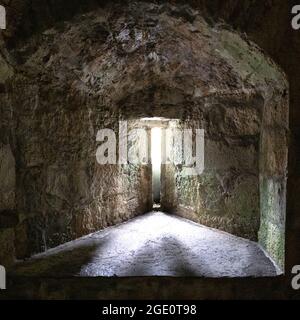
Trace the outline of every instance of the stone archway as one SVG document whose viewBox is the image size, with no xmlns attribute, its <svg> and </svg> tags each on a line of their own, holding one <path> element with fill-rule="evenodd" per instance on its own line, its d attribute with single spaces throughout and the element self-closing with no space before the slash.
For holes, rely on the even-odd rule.
<svg viewBox="0 0 300 320">
<path fill-rule="evenodd" d="M 147 167 L 131 167 L 130 174 L 126 168 L 115 165 L 102 169 L 95 162 L 96 143 L 95 138 L 97 130 L 107 126 L 118 131 L 118 120 L 125 118 L 137 119 L 156 116 L 181 119 L 181 126 L 200 127 L 206 131 L 206 172 L 204 176 L 187 180 L 182 179 L 180 168 L 166 168 L 166 182 L 162 201 L 166 209 L 208 225 L 259 241 L 274 260 L 283 268 L 284 264 L 285 196 L 287 156 L 288 102 L 288 85 L 284 74 L 257 46 L 234 32 L 220 26 L 211 26 L 196 12 L 190 10 L 182 12 L 175 7 L 143 3 L 121 7 L 112 5 L 69 21 L 61 28 L 55 27 L 32 39 L 28 45 L 20 44 L 12 54 L 19 58 L 20 63 L 10 80 L 9 102 L 13 112 L 12 148 L 17 162 L 17 208 L 23 217 L 16 231 L 16 237 L 24 238 L 24 243 L 17 248 L 18 256 L 24 257 L 149 211 L 148 197 L 142 197 L 140 191 L 149 192 L 149 186 L 144 178 Z"/>
</svg>

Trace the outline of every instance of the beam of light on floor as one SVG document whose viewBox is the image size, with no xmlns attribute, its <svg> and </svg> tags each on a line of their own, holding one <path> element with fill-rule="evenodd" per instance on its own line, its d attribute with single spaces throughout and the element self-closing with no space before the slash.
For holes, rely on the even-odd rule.
<svg viewBox="0 0 300 320">
<path fill-rule="evenodd" d="M 257 243 L 214 229 L 206 227 L 182 218 L 160 212 L 152 212 L 133 219 L 127 222 L 86 236 L 40 254 L 31 259 L 17 264 L 12 274 L 23 277 L 38 277 L 68 279 L 82 277 L 111 277 L 152 276 L 206 277 L 212 278 L 223 277 L 274 277 L 278 275 L 277 271 L 273 263 L 266 255 Z"/>
</svg>

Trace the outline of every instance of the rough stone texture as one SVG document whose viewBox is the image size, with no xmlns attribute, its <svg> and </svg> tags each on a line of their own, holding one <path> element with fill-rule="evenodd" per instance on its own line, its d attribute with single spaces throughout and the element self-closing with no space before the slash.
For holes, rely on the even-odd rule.
<svg viewBox="0 0 300 320">
<path fill-rule="evenodd" d="M 162 207 L 190 219 L 249 239 L 256 240 L 259 227 L 260 216 L 259 195 L 259 175 L 258 164 L 259 160 L 258 143 L 259 137 L 257 133 L 251 137 L 242 135 L 228 137 L 225 131 L 220 138 L 213 137 L 220 134 L 220 126 L 223 126 L 224 118 L 217 121 L 214 119 L 207 122 L 192 122 L 181 127 L 205 128 L 204 163 L 204 172 L 196 176 L 185 176 L 186 166 L 176 166 L 168 165 L 163 170 L 162 181 L 166 180 L 163 187 Z M 236 118 L 236 122 L 242 122 L 240 118 Z M 215 129 L 208 129 L 214 125 Z"/>
<path fill-rule="evenodd" d="M 2 103 L 5 98 L 5 84 L 13 75 L 13 69 L 6 60 L 7 53 L 4 47 L 3 41 L 0 34 L 0 47 L 1 51 L 0 58 L 0 133 L 0 264 L 8 266 L 14 263 L 15 259 L 15 248 L 14 243 L 15 237 L 14 228 L 18 223 L 18 216 L 14 209 L 16 206 L 15 198 L 16 186 L 16 179 L 15 158 L 10 143 L 9 134 L 11 121 L 11 110 L 9 105 Z"/>
<path fill-rule="evenodd" d="M 147 276 L 224 277 L 245 277 L 274 276 L 278 274 L 275 266 L 256 243 L 248 240 L 236 237 L 226 233 L 199 225 L 184 219 L 158 212 L 153 212 L 124 223 L 73 241 L 38 255 L 27 261 L 17 264 L 10 273 L 11 276 L 38 277 L 70 277 L 74 276 L 87 277 L 100 277 L 106 276 L 110 277 Z"/>
<path fill-rule="evenodd" d="M 62 284 L 60 279 L 56 280 L 52 279 L 14 279 L 10 279 L 10 285 L 14 284 L 15 291 L 9 293 L 11 297 L 44 298 L 135 298 L 169 298 L 178 299 L 187 298 L 191 299 L 254 298 L 299 298 L 299 292 L 291 289 L 291 277 L 290 270 L 295 264 L 299 264 L 300 241 L 299 188 L 300 184 L 299 171 L 300 112 L 298 106 L 300 96 L 299 33 L 292 30 L 290 25 L 292 1 L 260 1 L 214 0 L 204 1 L 175 1 L 173 2 L 189 3 L 200 9 L 204 15 L 209 14 L 219 21 L 223 19 L 236 28 L 248 34 L 256 43 L 275 59 L 288 75 L 290 83 L 290 115 L 289 168 L 287 208 L 286 247 L 286 276 L 275 279 L 249 279 L 245 280 L 235 279 L 190 279 L 144 278 L 124 279 L 90 279 L 65 279 Z M 78 12 L 92 9 L 97 1 L 36 1 L 9 1 L 9 28 L 5 35 L 7 44 L 11 47 L 20 40 L 25 40 L 32 33 L 49 28 L 56 22 L 68 19 Z"/>
<path fill-rule="evenodd" d="M 46 31 L 40 36 L 33 37 L 30 41 L 11 52 L 15 75 L 10 81 L 4 72 L 3 77 L 6 82 L 6 91 L 2 98 L 2 111 L 4 115 L 3 131 L 12 146 L 16 160 L 17 190 L 13 183 L 15 166 L 9 144 L 0 149 L 1 173 L 5 178 L 1 183 L 1 203 L 12 199 L 10 207 L 16 207 L 21 224 L 15 229 L 17 258 L 22 258 L 47 249 L 83 235 L 120 222 L 151 209 L 151 183 L 149 166 L 129 165 L 117 165 L 101 166 L 96 163 L 96 153 L 97 147 L 96 136 L 97 130 L 104 128 L 115 129 L 117 134 L 119 114 L 111 109 L 115 107 L 109 102 L 102 101 L 108 93 L 97 93 L 96 84 L 93 93 L 88 88 L 93 82 L 94 75 L 86 69 L 99 67 L 99 57 L 98 50 L 107 46 L 106 39 L 110 33 L 103 26 L 105 16 L 103 12 L 94 14 L 92 20 L 77 18 L 74 27 L 73 22 L 64 26 L 64 32 L 59 27 Z M 11 196 L 16 190 L 16 204 Z M 95 41 L 95 47 L 90 45 Z M 110 73 L 104 72 L 110 77 Z"/>
<path fill-rule="evenodd" d="M 95 136 L 98 129 L 111 128 L 117 132 L 117 119 L 135 119 L 152 116 L 176 117 L 185 122 L 185 126 L 205 128 L 208 151 L 205 156 L 210 166 L 201 177 L 193 180 L 184 178 L 178 172 L 176 202 L 171 205 L 178 214 L 191 210 L 196 220 L 256 240 L 259 221 L 258 144 L 260 135 L 285 146 L 285 134 L 265 129 L 276 125 L 284 130 L 287 126 L 287 83 L 281 70 L 252 43 L 233 32 L 217 25 L 212 27 L 192 8 L 142 3 L 131 3 L 125 6 L 113 5 L 82 15 L 33 37 L 27 42 L 18 44 L 11 54 L 15 62 L 15 76 L 8 83 L 9 90 L 6 103 L 12 107 L 13 142 L 18 162 L 17 210 L 23 214 L 23 223 L 27 224 L 28 254 L 50 248 L 69 240 L 144 212 L 149 209 L 150 187 L 144 187 L 149 181 L 141 179 L 144 169 L 131 166 L 130 171 L 117 166 L 98 167 L 95 161 Z M 266 212 L 261 235 L 262 242 L 276 261 L 279 254 L 283 257 L 282 246 L 274 250 L 272 236 L 285 232 L 282 226 L 278 233 L 270 232 L 268 216 L 273 213 Z M 270 158 L 286 157 L 286 149 L 281 150 L 280 155 L 262 142 L 261 153 L 263 158 L 262 171 L 271 163 L 275 172 L 280 164 Z M 232 158 L 217 164 L 217 158 L 232 154 Z M 132 178 L 121 183 L 124 171 Z M 141 197 L 139 188 L 149 192 Z M 280 168 L 284 176 L 286 162 Z M 276 209 L 268 206 L 269 212 Z"/>
<path fill-rule="evenodd" d="M 10 266 L 15 262 L 15 252 L 14 241 L 15 237 L 14 230 L 13 228 L 6 228 L 4 229 L 0 229 L 0 259 L 1 265 Z"/>
<path fill-rule="evenodd" d="M 0 182 L 1 180 L 0 189 L 0 210 L 10 209 L 14 209 L 15 205 L 15 182 L 16 184 L 15 177 L 15 160 L 9 145 L 0 145 Z"/>
</svg>

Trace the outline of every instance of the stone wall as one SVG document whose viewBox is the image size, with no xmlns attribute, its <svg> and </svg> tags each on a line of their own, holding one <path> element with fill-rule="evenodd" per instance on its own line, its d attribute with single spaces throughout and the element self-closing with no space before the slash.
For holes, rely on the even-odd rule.
<svg viewBox="0 0 300 320">
<path fill-rule="evenodd" d="M 0 106 L 0 183 L 0 262 L 5 265 L 9 265 L 14 262 L 15 254 L 14 241 L 15 235 L 14 228 L 18 222 L 18 216 L 15 210 L 16 173 L 15 159 L 11 145 L 12 142 L 9 135 L 11 122 L 11 109 L 1 103 Z M 0 57 L 0 101 L 3 101 L 5 97 L 5 82 L 9 80 L 13 75 L 13 70 L 5 58 L 5 51 Z M 0 38 L 0 48 L 3 47 L 3 43 Z"/>
<path fill-rule="evenodd" d="M 196 11 L 185 6 L 179 7 L 148 5 L 130 5 L 128 11 L 121 6 L 108 10 L 104 9 L 76 17 L 72 21 L 56 23 L 72 16 L 48 15 L 49 4 L 41 5 L 31 4 L 29 9 L 27 1 L 20 1 L 22 6 L 10 4 L 18 19 L 5 37 L 10 51 L 10 59 L 16 73 L 15 77 L 6 83 L 4 102 L 2 106 L 8 117 L 12 114 L 9 145 L 16 162 L 16 208 L 20 222 L 16 230 L 16 239 L 18 251 L 20 256 L 47 248 L 120 220 L 106 214 L 116 208 L 120 209 L 117 200 L 102 216 L 98 208 L 107 205 L 106 199 L 118 197 L 116 191 L 105 195 L 98 183 L 107 176 L 95 164 L 95 133 L 99 126 L 115 127 L 121 113 L 135 114 L 136 118 L 143 116 L 162 116 L 186 119 L 185 110 L 206 108 L 205 102 L 215 107 L 205 111 L 208 117 L 204 123 L 217 124 L 220 115 L 223 122 L 229 121 L 229 126 L 224 128 L 232 140 L 223 142 L 224 146 L 238 148 L 239 144 L 234 144 L 238 131 L 247 129 L 238 123 L 231 123 L 227 113 L 242 110 L 243 102 L 260 111 L 277 109 L 287 115 L 287 102 L 286 81 L 280 70 L 254 45 L 233 32 L 229 31 L 227 26 L 207 24 Z M 201 6 L 197 1 L 193 3 L 201 7 L 204 16 L 208 12 L 230 20 L 240 10 L 265 16 L 257 3 L 254 8 L 231 1 L 212 1 Z M 260 238 L 270 252 L 279 252 L 283 241 L 274 249 L 270 247 L 267 234 L 282 235 L 284 220 L 278 222 L 280 233 L 272 231 L 272 215 L 282 213 L 285 205 L 282 200 L 278 206 L 274 201 L 266 211 Z M 257 140 L 258 128 L 254 127 L 256 131 L 246 134 L 250 149 L 242 171 L 247 167 L 247 161 L 254 159 L 251 166 L 252 185 L 257 186 Z M 277 173 L 280 177 L 281 191 L 280 199 L 284 199 L 284 166 L 275 164 L 276 173 L 261 165 L 261 186 L 266 185 L 266 179 L 272 178 L 263 189 L 279 190 L 271 187 Z M 229 186 L 233 176 L 235 183 L 243 183 L 239 172 L 230 169 L 237 159 L 229 159 L 215 188 L 227 188 L 224 178 L 228 174 Z M 280 125 L 285 135 L 275 135 L 269 131 L 273 140 L 278 138 L 283 148 L 282 155 L 286 160 L 286 118 Z M 108 172 L 113 178 L 109 181 L 112 191 L 117 189 L 121 169 L 109 168 Z M 206 146 L 212 153 L 219 139 L 212 134 Z M 149 209 L 148 204 L 135 200 L 131 212 L 136 212 L 137 208 Z M 261 149 L 268 162 L 277 152 L 263 148 L 264 137 Z M 252 226 L 257 230 L 257 209 L 251 214 Z M 148 177 L 147 169 L 135 169 L 136 176 Z M 256 40 L 262 45 L 265 39 L 255 28 Z M 52 12 L 61 12 L 59 1 L 55 1 Z M 238 14 L 234 24 L 245 26 L 244 21 Z M 235 108 L 224 108 L 237 101 L 242 102 Z M 143 178 L 128 181 L 136 186 Z M 83 2 L 78 1 L 78 10 L 84 10 Z M 29 13 L 36 16 L 36 24 L 32 23 Z M 260 117 L 259 130 L 262 134 L 263 122 Z M 146 11 L 147 21 L 139 19 Z M 138 186 L 147 190 L 147 184 L 142 183 Z M 219 201 L 226 201 L 226 192 Z M 124 195 L 125 202 L 133 197 Z M 257 193 L 252 197 L 257 205 Z M 38 32 L 31 37 L 27 38 L 32 32 Z M 188 195 L 182 193 L 185 202 Z M 199 182 L 191 181 L 193 187 Z M 241 111 L 238 117 L 246 116 Z M 137 192 L 133 198 L 139 200 Z M 234 205 L 238 212 L 242 211 Z"/>
<path fill-rule="evenodd" d="M 152 208 L 151 188 L 151 173 L 149 165 L 113 165 L 101 166 L 96 161 L 96 151 L 99 144 L 96 140 L 97 131 L 104 128 L 114 129 L 117 136 L 119 115 L 111 111 L 110 105 L 104 105 L 99 96 L 88 91 L 82 95 L 79 88 L 72 87 L 78 78 L 76 71 L 70 64 L 75 63 L 82 68 L 86 63 L 78 58 L 88 59 L 79 49 L 74 51 L 75 56 L 70 55 L 70 45 L 77 42 L 72 37 L 68 45 L 61 38 L 54 43 L 50 43 L 62 30 L 47 31 L 43 36 L 49 39 L 45 42 L 38 37 L 32 39 L 29 45 L 34 53 L 32 57 L 20 51 L 28 49 L 21 47 L 9 57 L 11 64 L 5 61 L 5 55 L 1 56 L 1 118 L 0 169 L 0 240 L 1 248 L 0 263 L 6 266 L 12 263 L 15 258 L 21 259 L 108 226 L 116 224 L 148 211 Z M 91 39 L 86 39 L 77 46 L 85 45 L 88 51 Z M 90 83 L 91 78 L 87 77 L 84 81 L 80 81 L 76 84 Z"/>
<path fill-rule="evenodd" d="M 260 220 L 259 241 L 262 245 L 271 255 L 283 270 L 284 268 L 285 255 L 286 221 L 286 191 L 288 156 L 288 117 L 289 115 L 287 107 L 288 102 L 286 97 L 279 101 L 274 96 L 270 96 L 267 101 L 263 110 L 262 126 L 260 142 L 260 159 L 259 163 L 260 169 L 260 208 L 261 216 Z M 270 104 L 269 99 L 274 99 L 274 103 Z"/>
<path fill-rule="evenodd" d="M 98 144 L 96 140 L 97 131 L 106 128 L 114 129 L 118 135 L 118 118 L 114 118 L 105 108 L 99 107 L 97 99 L 77 101 L 69 96 L 70 88 L 60 89 L 56 83 L 55 88 L 37 84 L 36 80 L 22 78 L 13 84 L 14 91 L 11 96 L 11 102 L 14 110 L 15 138 L 18 147 L 16 151 L 18 160 L 17 174 L 19 181 L 17 187 L 17 209 L 22 215 L 22 228 L 19 228 L 15 238 L 21 239 L 26 234 L 28 244 L 25 252 L 23 244 L 21 249 L 17 248 L 17 256 L 22 257 L 32 253 L 48 249 L 70 240 L 114 224 L 119 223 L 136 215 L 149 211 L 151 203 L 147 197 L 151 184 L 148 178 L 150 174 L 149 167 L 129 165 L 122 166 L 113 164 L 103 166 L 96 163 L 96 152 Z M 141 195 L 141 189 L 145 192 L 146 196 Z M 50 79 L 50 83 L 57 82 Z"/>
<path fill-rule="evenodd" d="M 260 117 L 259 106 L 261 102 L 254 99 L 247 102 L 241 99 L 227 101 L 206 103 L 202 116 L 204 120 L 196 120 L 197 115 L 189 121 L 182 122 L 176 129 L 204 129 L 204 171 L 197 175 L 186 175 L 186 165 L 165 165 L 162 178 L 164 182 L 162 205 L 165 210 L 175 213 L 199 223 L 226 231 L 233 234 L 256 241 L 260 222 L 259 187 L 259 155 Z M 249 119 L 246 126 L 245 119 Z"/>
<path fill-rule="evenodd" d="M 163 176 L 162 206 L 165 211 L 172 212 L 208 226 L 221 229 L 239 236 L 260 242 L 282 269 L 284 268 L 285 212 L 285 206 L 287 158 L 287 140 L 288 110 L 286 97 L 279 98 L 280 102 L 277 106 L 276 97 L 272 103 L 268 100 L 264 102 L 261 98 L 248 99 L 236 98 L 229 100 L 223 99 L 219 103 L 206 101 L 205 108 L 200 109 L 202 118 L 197 121 L 199 114 L 190 111 L 189 120 L 177 123 L 176 128 L 181 130 L 185 128 L 204 129 L 205 133 L 204 156 L 204 172 L 197 176 L 185 176 L 185 166 L 170 164 L 163 166 Z M 183 152 L 179 150 L 174 152 Z"/>
</svg>

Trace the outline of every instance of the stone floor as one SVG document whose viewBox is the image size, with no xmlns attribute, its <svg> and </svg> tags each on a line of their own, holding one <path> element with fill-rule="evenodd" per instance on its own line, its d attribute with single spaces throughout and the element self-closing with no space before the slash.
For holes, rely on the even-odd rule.
<svg viewBox="0 0 300 320">
<path fill-rule="evenodd" d="M 255 243 L 217 230 L 205 227 L 187 220 L 160 212 L 152 212 L 115 227 L 111 227 L 60 246 L 35 256 L 27 261 L 18 263 L 12 271 L 13 275 L 48 277 L 63 277 L 78 276 L 82 277 L 113 276 L 123 277 L 128 276 L 185 276 L 208 277 L 242 277 L 277 276 L 276 268 L 260 247 Z"/>
</svg>

